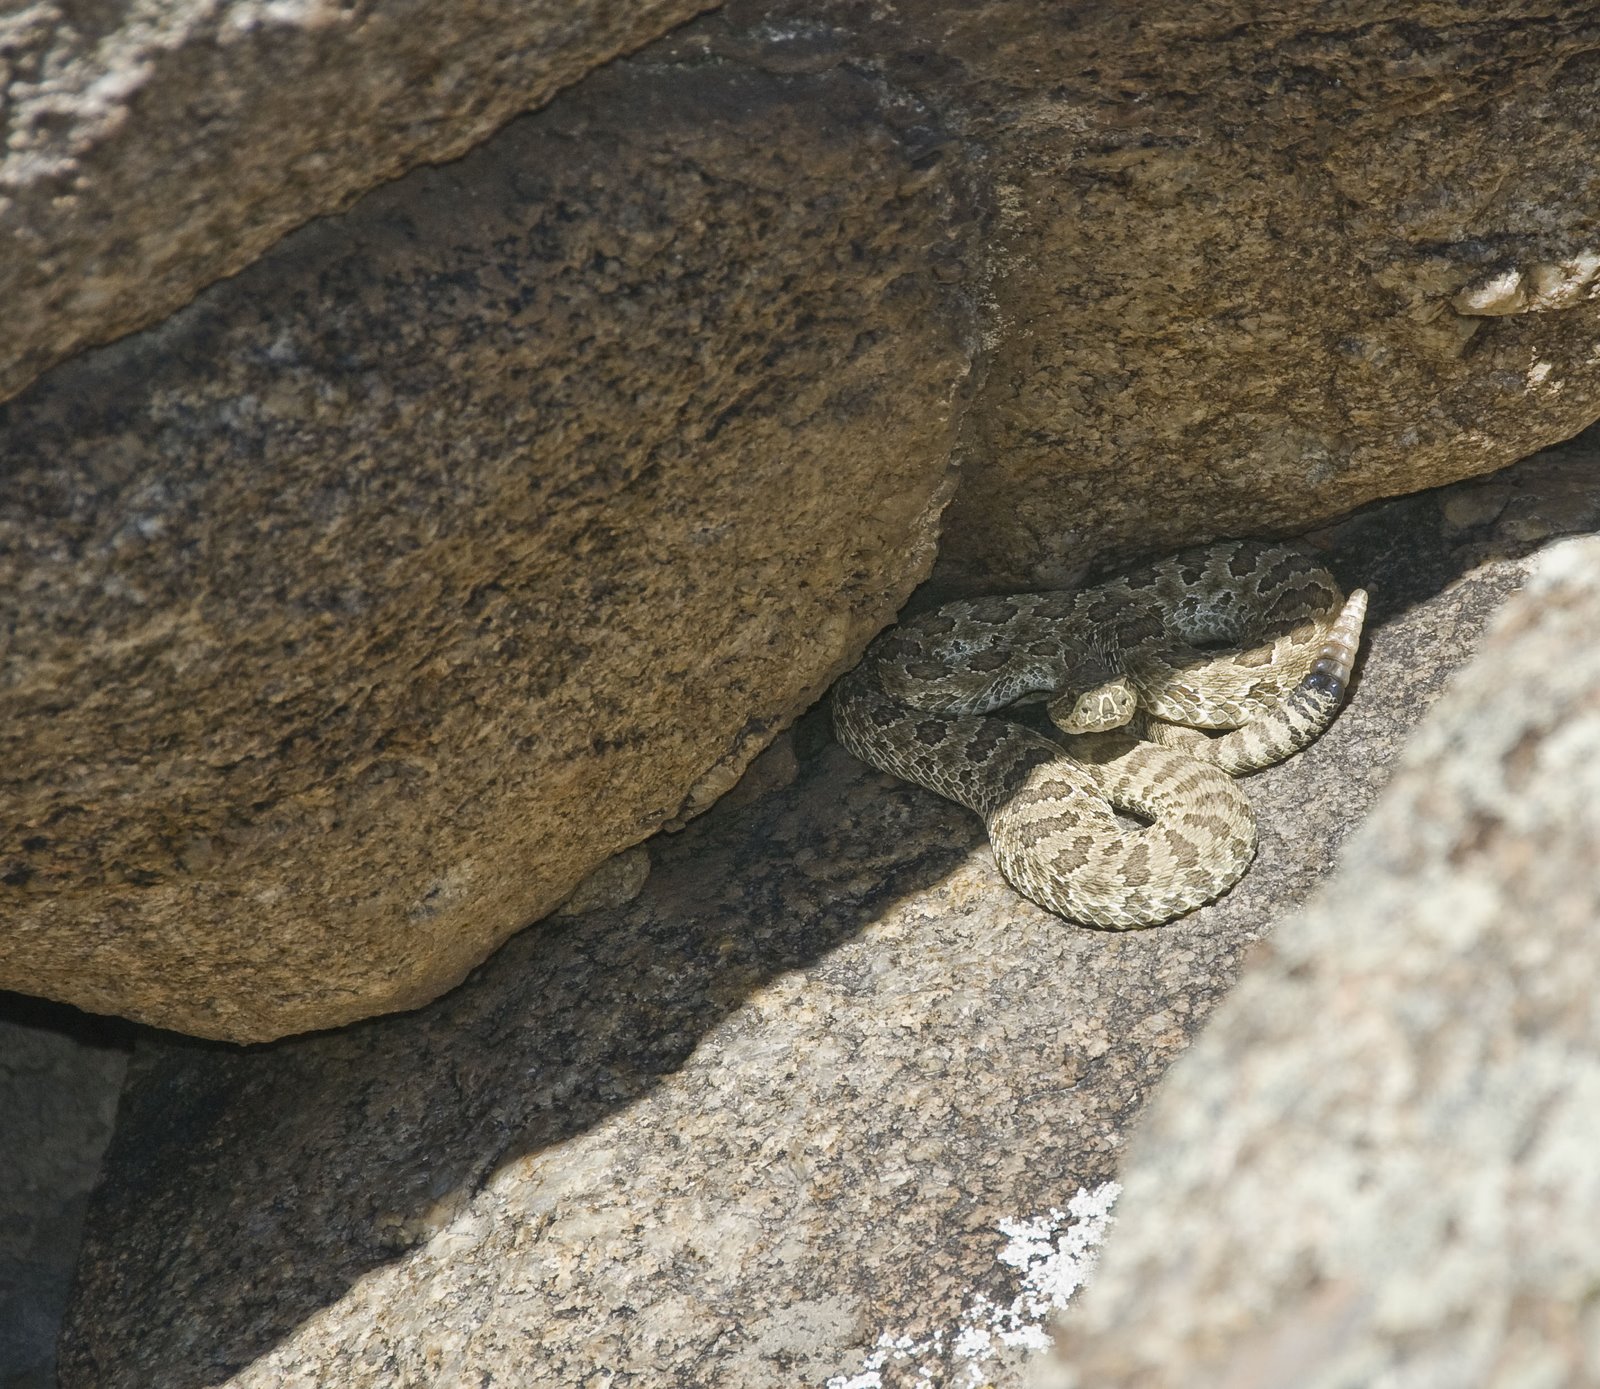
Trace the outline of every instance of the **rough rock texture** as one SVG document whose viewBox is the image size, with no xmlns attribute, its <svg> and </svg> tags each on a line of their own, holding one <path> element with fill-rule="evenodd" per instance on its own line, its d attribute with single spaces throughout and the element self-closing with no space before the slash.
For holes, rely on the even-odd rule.
<svg viewBox="0 0 1600 1389">
<path fill-rule="evenodd" d="M 649 851 L 645 844 L 637 844 L 608 859 L 581 881 L 571 894 L 555 910 L 560 916 L 575 916 L 596 910 L 622 906 L 636 898 L 648 877 L 650 866 Z"/>
<path fill-rule="evenodd" d="M 1600 22 L 1591 7 L 1432 3 L 1399 19 L 1374 0 L 1298 1 L 1263 15 L 1229 6 L 739 0 L 600 70 L 454 167 L 405 179 L 296 239 L 161 326 L 56 369 L 0 418 L 0 615 L 15 634 L 0 673 L 8 826 L 0 847 L 0 983 L 217 1037 L 258 1039 L 422 1002 L 563 896 L 608 855 L 709 805 L 767 739 L 849 661 L 924 571 L 953 456 L 966 479 L 947 516 L 944 590 L 1068 581 L 1091 562 L 1218 535 L 1297 530 L 1373 497 L 1495 467 L 1600 415 L 1600 246 L 1593 233 Z M 338 12 L 163 14 L 172 34 L 235 33 L 277 83 L 262 118 L 315 108 L 317 87 L 284 74 L 366 34 Z M 548 81 L 643 32 L 605 9 L 546 35 Z M 234 52 L 196 39 L 147 54 L 163 104 L 192 60 Z M 240 196 L 194 173 L 196 201 L 236 209 Z M 52 292 L 107 295 L 99 278 L 60 272 Z M 462 83 L 463 130 L 495 105 Z M 985 342 L 970 404 L 955 396 Z"/>
<path fill-rule="evenodd" d="M 73 1010 L 16 995 L 0 994 L 0 1389 L 55 1389 L 55 1341 L 82 1235 L 83 1220 L 103 1152 L 112 1135 L 112 1124 L 127 1063 L 129 1026 L 76 1014 Z"/>
<path fill-rule="evenodd" d="M 1120 1222 L 1084 1306 L 1065 1317 L 1056 1384 L 1110 1389 L 1470 1385 L 1493 1389 L 1600 1383 L 1600 1009 L 1600 871 L 1600 541 L 1589 537 L 1551 549 L 1495 625 L 1477 658 L 1418 731 L 1378 809 L 1345 849 L 1342 868 L 1303 916 L 1285 926 L 1162 1089 L 1130 1158 Z"/>
<path fill-rule="evenodd" d="M 1316 523 L 1371 499 L 1489 471 L 1579 431 L 1600 415 L 1600 239 L 1593 219 L 1600 138 L 1600 16 L 1591 5 L 1432 3 L 1400 12 L 1379 2 L 1299 0 L 1265 7 L 1221 3 L 977 8 L 946 44 L 990 73 L 996 192 L 1002 228 L 991 277 L 993 358 L 966 429 L 964 483 L 948 516 L 941 561 L 951 582 L 1007 588 L 1076 579 L 1088 557 Z"/>
<path fill-rule="evenodd" d="M 90 5 L 41 0 L 0 13 L 0 283 L 6 327 L 0 352 L 0 400 L 73 351 L 147 325 L 187 302 L 199 288 L 248 264 L 289 230 L 419 163 L 455 158 L 512 116 L 535 107 L 591 69 L 708 6 L 708 0 L 645 0 L 641 3 L 396 0 L 363 3 L 155 0 L 135 5 Z"/>
<path fill-rule="evenodd" d="M 10 635 L 0 676 L 1 985 L 208 1036 L 248 1041 L 325 1026 L 436 997 L 507 936 L 556 905 L 595 864 L 724 791 L 777 728 L 814 700 L 926 573 L 947 478 L 953 398 L 969 367 L 965 311 L 936 268 L 963 227 L 948 184 L 912 175 L 926 133 L 906 129 L 916 112 L 843 71 L 780 80 L 761 73 L 610 72 L 453 167 L 420 171 L 296 237 L 162 326 L 60 369 L 0 410 L 0 628 Z"/>
<path fill-rule="evenodd" d="M 1321 743 L 1248 782 L 1264 821 L 1259 861 L 1229 897 L 1173 926 L 1125 936 L 1071 928 L 1014 896 L 996 873 L 974 817 L 926 793 L 864 769 L 830 743 L 818 711 L 758 774 L 768 791 L 652 841 L 653 871 L 636 901 L 524 933 L 450 996 L 415 1014 L 238 1052 L 159 1038 L 141 1050 L 97 1206 L 63 1345 L 65 1387 L 637 1382 L 789 1388 L 861 1371 L 880 1332 L 906 1335 L 915 1348 L 879 1371 L 883 1384 L 965 1383 L 973 1341 L 956 1337 L 1013 1299 L 1000 1221 L 1039 1215 L 1110 1179 L 1143 1098 L 1233 981 L 1243 952 L 1306 895 L 1387 777 L 1390 760 L 1523 570 L 1513 556 L 1548 534 L 1600 523 L 1600 470 L 1587 440 L 1481 484 L 1377 506 L 1318 536 L 1341 578 L 1372 587 L 1374 628 L 1351 704 Z M 1011 1353 L 980 1367 L 1007 1384 L 1021 1373 Z"/>
<path fill-rule="evenodd" d="M 986 372 L 963 429 L 963 484 L 946 518 L 940 576 L 950 589 L 1039 587 L 1076 581 L 1091 562 L 1219 536 L 1304 529 L 1373 499 L 1491 471 L 1582 429 L 1600 415 L 1600 240 L 1594 225 L 1600 121 L 1600 16 L 1590 4 L 1448 0 L 1397 10 L 1376 0 L 1299 0 L 1266 6 L 1184 0 L 1080 6 L 1018 0 L 897 6 L 737 0 L 658 42 L 657 49 L 755 63 L 848 61 L 922 94 L 952 132 L 941 158 L 973 169 L 995 218 L 983 255 L 965 266 L 985 305 Z"/>
</svg>

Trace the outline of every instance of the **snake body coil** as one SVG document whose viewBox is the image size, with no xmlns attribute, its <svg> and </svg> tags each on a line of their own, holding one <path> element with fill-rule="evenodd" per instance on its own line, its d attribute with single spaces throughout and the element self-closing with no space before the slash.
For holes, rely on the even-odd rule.
<svg viewBox="0 0 1600 1389">
<path fill-rule="evenodd" d="M 1343 698 L 1367 608 L 1364 590 L 1343 598 L 1331 575 L 1305 553 L 1285 545 L 1240 541 L 1188 550 L 1089 589 L 977 599 L 949 604 L 884 633 L 834 692 L 834 723 L 845 749 L 870 764 L 966 805 L 984 818 L 1000 869 L 1020 892 L 1055 913 L 1088 924 L 1121 930 L 1163 923 L 1221 895 L 1244 873 L 1256 851 L 1255 819 L 1234 776 L 1278 762 L 1309 744 L 1330 724 Z M 1065 744 L 990 713 L 1008 704 L 1044 698 Z M 1149 823 L 1131 827 L 1117 816 L 1119 810 Z"/>
</svg>

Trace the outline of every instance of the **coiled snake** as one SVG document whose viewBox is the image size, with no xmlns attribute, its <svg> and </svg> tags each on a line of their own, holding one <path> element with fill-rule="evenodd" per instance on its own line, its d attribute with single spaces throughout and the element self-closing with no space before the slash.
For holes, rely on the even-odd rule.
<svg viewBox="0 0 1600 1389">
<path fill-rule="evenodd" d="M 1092 588 L 956 601 L 885 632 L 834 690 L 834 728 L 846 749 L 869 764 L 957 801 L 984 817 L 997 863 L 1017 890 L 1052 912 L 1086 924 L 1124 930 L 1163 923 L 1221 895 L 1241 877 L 1256 852 L 1256 819 L 1234 776 L 1278 762 L 1309 744 L 1330 724 L 1344 696 L 1367 608 L 1363 589 L 1344 599 L 1329 572 L 1290 545 L 1240 541 L 1190 549 Z M 987 716 L 1007 704 L 1047 698 L 1050 718 L 1068 736 L 1060 743 L 1017 723 Z M 1149 823 L 1129 826 L 1117 810 Z"/>
</svg>

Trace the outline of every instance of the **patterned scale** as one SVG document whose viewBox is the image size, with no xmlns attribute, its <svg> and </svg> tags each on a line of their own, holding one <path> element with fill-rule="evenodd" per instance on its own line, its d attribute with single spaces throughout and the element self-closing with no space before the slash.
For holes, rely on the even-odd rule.
<svg viewBox="0 0 1600 1389">
<path fill-rule="evenodd" d="M 1050 911 L 1087 924 L 1119 929 L 1161 924 L 1221 895 L 1244 873 L 1255 851 L 1255 819 L 1235 776 L 1279 761 L 1308 745 L 1330 724 L 1344 697 L 1364 623 L 1367 595 L 1358 589 L 1346 601 L 1329 573 L 1298 548 L 1243 540 L 1185 551 L 1089 589 L 968 600 L 947 605 L 882 635 L 834 693 L 834 722 L 842 745 L 867 763 L 966 805 L 984 817 L 999 867 L 1018 890 Z M 1064 745 L 991 713 L 1009 704 L 1042 699 L 1065 734 Z"/>
</svg>

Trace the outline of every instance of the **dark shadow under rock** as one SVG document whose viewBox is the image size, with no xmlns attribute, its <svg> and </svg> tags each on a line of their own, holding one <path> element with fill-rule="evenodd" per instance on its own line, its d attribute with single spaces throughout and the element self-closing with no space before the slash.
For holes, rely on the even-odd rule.
<svg viewBox="0 0 1600 1389">
<path fill-rule="evenodd" d="M 112 1128 L 133 1030 L 130 1025 L 21 995 L 0 993 L 0 1389 L 47 1389 L 55 1384 L 55 1341 L 82 1235 L 85 1211 Z"/>
<path fill-rule="evenodd" d="M 1263 825 L 1257 864 L 1224 900 L 1160 930 L 1117 935 L 1072 928 L 1015 896 L 997 875 L 977 821 L 955 806 L 856 765 L 822 735 L 820 713 L 801 726 L 799 776 L 756 802 L 718 810 L 652 845 L 655 870 L 631 905 L 537 928 L 509 944 L 458 990 L 420 1012 L 248 1050 L 152 1037 L 138 1057 L 83 1260 L 63 1349 L 65 1386 L 634 1382 L 795 1386 L 857 1371 L 882 1332 L 919 1349 L 880 1370 L 885 1385 L 945 1374 L 977 1341 L 957 1338 L 985 1297 L 1005 1308 L 1015 1293 L 999 1222 L 1062 1208 L 1078 1189 L 1105 1190 L 1148 1092 L 1237 976 L 1242 954 L 1307 897 L 1385 781 L 1395 753 L 1524 571 L 1515 555 L 1560 529 L 1593 526 L 1600 486 L 1588 440 L 1502 474 L 1503 499 L 1466 506 L 1459 488 L 1373 507 L 1316 536 L 1343 583 L 1371 588 L 1376 619 L 1348 708 L 1319 744 L 1248 782 Z M 1541 487 L 1563 498 L 1543 514 L 1533 503 Z M 1017 1350 L 984 1372 L 1011 1376 Z M 1509 534 L 1508 516 L 1546 516 Z"/>
</svg>

